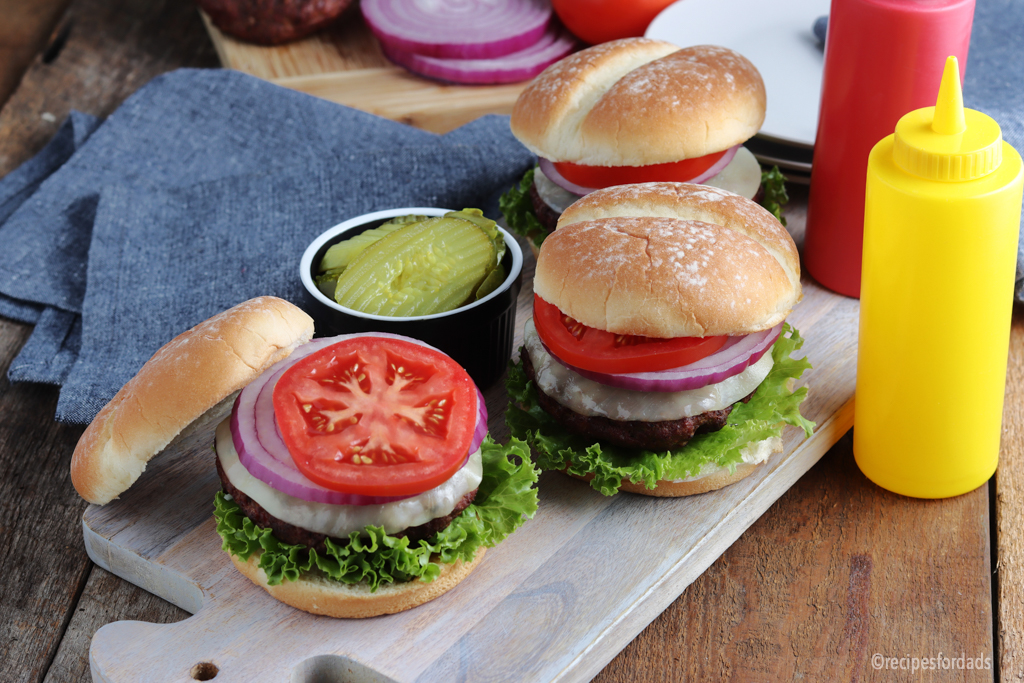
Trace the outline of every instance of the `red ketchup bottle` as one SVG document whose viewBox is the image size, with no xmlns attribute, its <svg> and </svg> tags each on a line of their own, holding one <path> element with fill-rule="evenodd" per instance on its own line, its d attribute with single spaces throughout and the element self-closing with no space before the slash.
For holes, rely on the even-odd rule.
<svg viewBox="0 0 1024 683">
<path fill-rule="evenodd" d="M 879 140 L 891 134 L 902 114 L 933 104 L 947 56 L 957 56 L 962 80 L 965 67 L 975 4 L 974 0 L 832 0 L 826 39 L 820 111 L 814 149 L 803 260 L 810 275 L 829 290 L 859 298 L 867 163 L 870 150 Z"/>
</svg>

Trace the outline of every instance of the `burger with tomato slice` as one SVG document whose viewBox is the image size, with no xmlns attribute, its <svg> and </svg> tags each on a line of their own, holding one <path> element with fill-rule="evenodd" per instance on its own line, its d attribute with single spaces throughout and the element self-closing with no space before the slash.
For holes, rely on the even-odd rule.
<svg viewBox="0 0 1024 683">
<path fill-rule="evenodd" d="M 481 394 L 465 370 L 440 351 L 410 338 L 380 332 L 311 340 L 312 319 L 280 298 L 260 297 L 217 315 L 164 345 L 97 417 L 84 434 L 73 456 L 72 479 L 81 496 L 102 505 L 130 487 L 152 457 L 185 432 L 209 433 L 215 423 L 215 464 L 222 486 L 213 503 L 218 532 L 236 568 L 278 600 L 314 614 L 353 618 L 393 613 L 427 602 L 456 586 L 482 559 L 484 552 L 516 529 L 537 510 L 536 475 L 525 443 L 496 444 L 487 434 L 487 412 Z"/>
<path fill-rule="evenodd" d="M 594 190 L 617 185 L 662 181 L 698 183 L 719 187 L 752 199 L 759 194 L 776 216 L 781 217 L 779 204 L 786 202 L 782 176 L 777 169 L 764 175 L 757 160 L 742 144 L 758 131 L 765 116 L 766 98 L 762 77 L 751 62 L 733 50 L 710 45 L 681 48 L 666 42 L 642 38 L 630 38 L 605 43 L 580 51 L 550 66 L 532 81 L 517 99 L 511 117 L 511 132 L 539 158 L 539 165 L 502 197 L 501 207 L 510 228 L 528 237 L 537 248 L 568 206 Z M 767 188 L 761 191 L 763 177 Z"/>
<path fill-rule="evenodd" d="M 803 344 L 798 332 L 783 322 L 801 296 L 799 261 L 793 240 L 772 214 L 748 199 L 717 188 L 681 183 L 649 183 L 614 187 L 593 192 L 569 207 L 540 250 L 534 283 L 534 318 L 527 323 L 519 363 L 511 369 L 507 383 L 511 403 L 505 416 L 513 435 L 529 442 L 539 466 L 587 479 L 606 496 L 622 490 L 658 496 L 684 496 L 717 489 L 747 476 L 782 447 L 782 428 L 789 423 L 810 432 L 813 424 L 801 416 L 798 408 L 808 389 L 791 387 L 810 364 L 790 356 Z"/>
</svg>

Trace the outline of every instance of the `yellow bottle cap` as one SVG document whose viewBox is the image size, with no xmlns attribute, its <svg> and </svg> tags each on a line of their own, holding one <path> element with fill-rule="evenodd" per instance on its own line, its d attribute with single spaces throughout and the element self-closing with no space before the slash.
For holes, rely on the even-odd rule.
<svg viewBox="0 0 1024 683">
<path fill-rule="evenodd" d="M 1001 163 L 1002 149 L 1001 129 L 996 121 L 983 113 L 963 107 L 957 57 L 949 56 L 946 62 L 935 107 L 927 107 L 910 112 L 900 119 L 896 127 L 893 151 L 895 162 L 907 172 L 927 179 L 943 181 L 966 181 L 982 177 L 997 169 Z"/>
</svg>

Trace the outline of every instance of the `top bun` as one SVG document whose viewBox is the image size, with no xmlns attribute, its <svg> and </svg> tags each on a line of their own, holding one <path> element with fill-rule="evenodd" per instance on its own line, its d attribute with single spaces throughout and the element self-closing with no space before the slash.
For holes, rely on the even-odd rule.
<svg viewBox="0 0 1024 683">
<path fill-rule="evenodd" d="M 630 38 L 605 43 L 580 51 L 548 67 L 519 95 L 511 117 L 511 132 L 532 152 L 550 160 L 599 166 L 648 165 L 704 156 L 743 143 L 759 130 L 765 115 L 766 100 L 763 80 L 753 64 L 737 52 L 723 47 L 704 45 L 680 49 L 670 43 L 642 38 Z"/>
<path fill-rule="evenodd" d="M 611 187 L 590 193 L 569 207 L 541 246 L 533 288 L 539 296 L 582 324 L 615 333 L 664 338 L 687 336 L 739 335 L 767 329 L 783 321 L 801 297 L 799 256 L 791 236 L 770 212 L 744 197 L 714 187 L 680 183 L 649 183 Z"/>
<path fill-rule="evenodd" d="M 79 494 L 90 503 L 106 504 L 129 488 L 143 472 L 148 461 L 193 423 L 215 408 L 231 408 L 225 401 L 275 363 L 291 354 L 292 350 L 312 337 L 313 320 L 296 306 L 276 297 L 260 297 L 242 303 L 207 320 L 179 335 L 159 349 L 99 413 L 83 434 L 74 451 L 71 467 L 72 481 Z"/>
</svg>

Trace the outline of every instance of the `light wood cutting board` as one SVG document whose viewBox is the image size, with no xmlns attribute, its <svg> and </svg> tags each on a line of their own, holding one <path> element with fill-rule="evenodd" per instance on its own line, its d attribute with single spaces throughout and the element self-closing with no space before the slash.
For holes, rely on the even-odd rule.
<svg viewBox="0 0 1024 683">
<path fill-rule="evenodd" d="M 289 88 L 437 133 L 444 133 L 486 114 L 510 114 L 515 100 L 527 84 L 463 86 L 444 84 L 416 76 L 393 64 L 384 57 L 375 38 L 364 22 L 357 6 L 352 6 L 333 27 L 306 39 L 279 46 L 266 47 L 242 42 L 220 32 L 204 13 L 203 19 L 223 66 L 241 71 Z"/>
<path fill-rule="evenodd" d="M 583 483 L 554 472 L 541 476 L 539 512 L 515 534 L 488 553 L 473 574 L 449 594 L 408 612 L 365 620 L 339 620 L 312 616 L 277 602 L 237 572 L 221 548 L 212 515 L 213 497 L 219 486 L 211 451 L 212 435 L 208 429 L 197 441 L 160 456 L 121 499 L 103 507 L 89 506 L 82 521 L 88 555 L 99 565 L 195 614 L 171 626 L 119 621 L 97 631 L 89 654 L 94 680 L 115 682 L 204 680 L 202 672 L 216 666 L 218 683 L 262 681 L 532 681 L 587 681 L 595 675 L 749 527 L 852 426 L 858 302 L 826 291 L 805 279 L 805 298 L 789 319 L 806 337 L 805 351 L 815 367 L 803 379 L 812 389 L 802 412 L 819 425 L 811 439 L 795 428 L 786 429 L 784 450 L 753 475 L 723 490 L 685 499 L 662 499 L 626 494 L 605 498 Z M 509 433 L 503 422 L 504 390 L 500 385 L 486 392 L 492 434 L 503 442 Z M 527 273 L 519 302 L 517 349 L 532 297 L 532 273 Z"/>
</svg>

